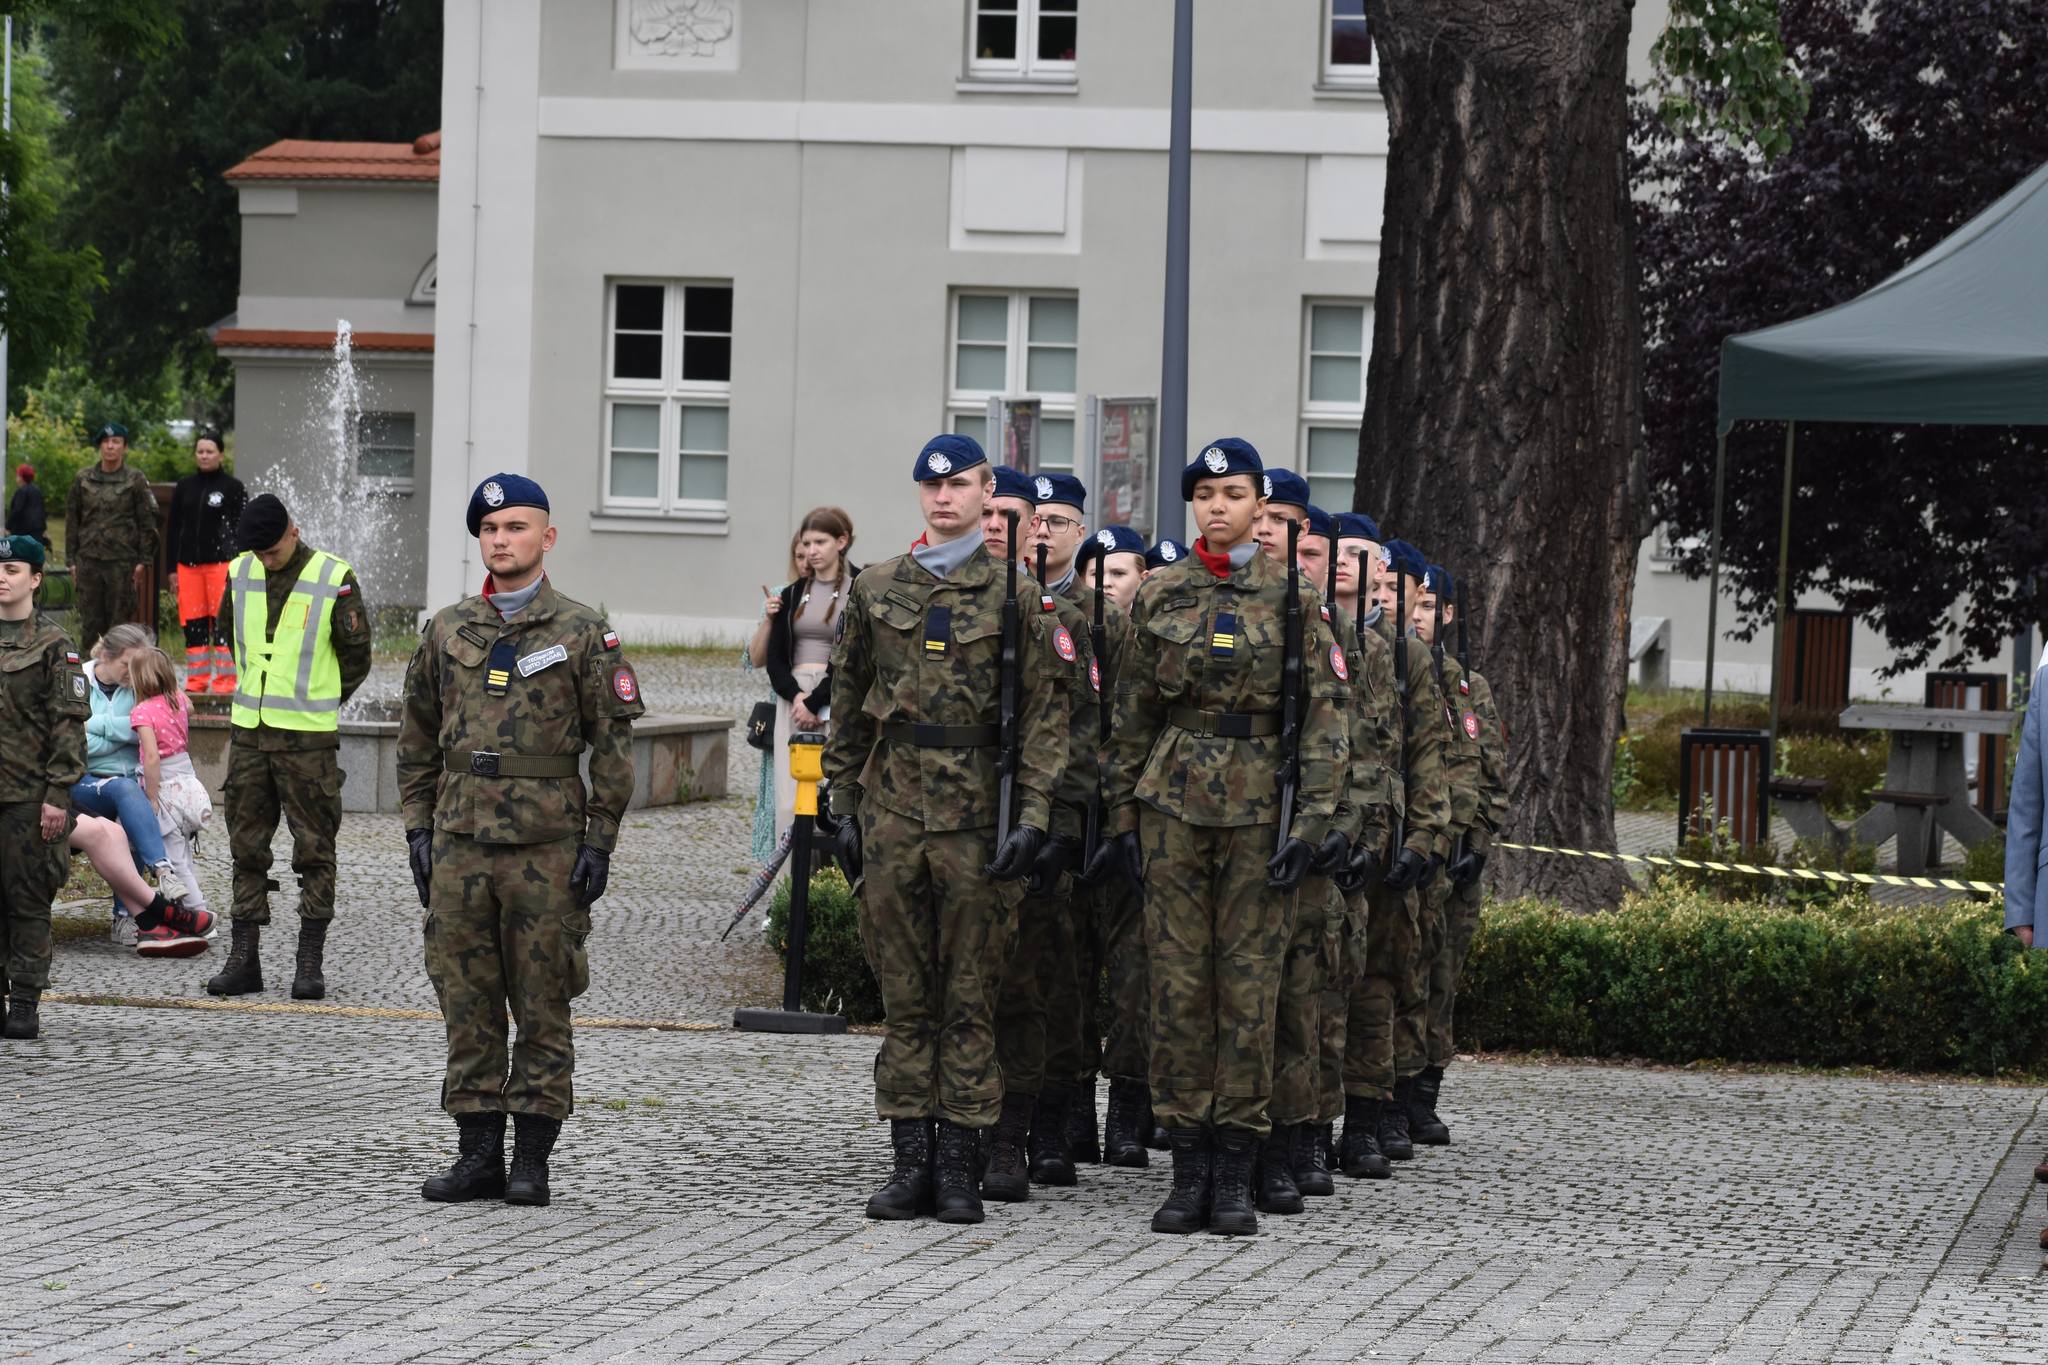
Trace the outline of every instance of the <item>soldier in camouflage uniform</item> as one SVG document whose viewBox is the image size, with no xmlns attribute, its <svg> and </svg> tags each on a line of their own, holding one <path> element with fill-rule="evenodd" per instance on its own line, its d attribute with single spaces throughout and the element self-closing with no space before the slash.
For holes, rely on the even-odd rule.
<svg viewBox="0 0 2048 1365">
<path fill-rule="evenodd" d="M 605 893 L 610 858 L 633 787 L 632 721 L 645 711 L 634 672 L 601 613 L 557 593 L 543 572 L 543 554 L 555 544 L 545 493 L 528 478 L 502 473 L 483 482 L 471 497 L 467 523 L 489 571 L 481 593 L 436 613 L 407 669 L 398 750 L 398 776 L 412 870 L 423 907 L 426 964 L 444 1017 L 448 1047 L 441 1103 L 459 1127 L 455 1164 L 421 1187 L 426 1200 L 454 1201 L 503 1196 L 511 1204 L 546 1205 L 550 1198 L 548 1159 L 573 1104 L 574 1053 L 570 1002 L 587 990 L 590 906 Z M 509 1177 L 502 1143 L 508 1112 L 516 1129 Z M 589 792 L 578 772 L 585 748 L 589 751 Z M 517 1045 L 508 1045 L 507 1013 L 517 1028 Z"/>
<path fill-rule="evenodd" d="M 833 660 L 835 726 L 823 755 L 839 856 L 860 897 L 862 942 L 885 1003 L 885 1032 L 875 1065 L 877 1113 L 890 1121 L 895 1169 L 867 1204 L 868 1217 L 899 1220 L 934 1210 L 943 1222 L 982 1221 L 977 1131 L 998 1123 L 1006 1084 L 996 1056 L 995 1015 L 1004 967 L 1013 950 L 1023 886 L 1047 838 L 1051 802 L 1070 734 L 1066 686 L 1080 644 L 1041 607 L 1035 584 L 1020 582 L 1013 827 L 998 845 L 1000 684 L 1006 573 L 984 548 L 980 521 L 992 482 L 985 455 L 970 438 L 942 434 L 926 444 L 912 468 L 928 530 L 907 554 L 863 570 L 850 591 Z"/>
<path fill-rule="evenodd" d="M 72 821 L 69 788 L 84 775 L 84 722 L 90 711 L 78 654 L 63 633 L 37 616 L 33 594 L 41 583 L 45 548 L 32 535 L 0 535 L 0 998 L 5 1001 L 0 1037 L 25 1041 L 39 1036 L 38 999 L 47 986 L 52 950 L 50 906 L 68 871 L 67 838 Z"/>
<path fill-rule="evenodd" d="M 1411 1134 L 1416 1142 L 1442 1146 L 1450 1141 L 1449 1129 L 1436 1112 L 1445 1068 L 1453 1058 L 1452 1022 L 1455 999 L 1465 960 L 1477 928 L 1483 896 L 1481 880 L 1492 837 L 1499 832 L 1505 812 L 1505 741 L 1486 679 L 1467 668 L 1448 648 L 1457 637 L 1456 581 L 1443 566 L 1431 564 L 1413 614 L 1416 631 L 1434 647 L 1443 646 L 1444 691 L 1455 725 L 1453 735 L 1471 750 L 1468 799 L 1461 805 L 1454 785 L 1453 820 L 1458 841 L 1444 879 L 1431 890 L 1439 902 L 1434 944 L 1428 945 L 1427 1000 L 1424 1039 L 1425 1064 L 1413 1083 L 1409 1106 Z M 1436 638 L 1439 606 L 1444 640 Z"/>
<path fill-rule="evenodd" d="M 118 423 L 107 423 L 95 434 L 100 460 L 79 470 L 69 491 L 66 511 L 67 553 L 72 566 L 75 600 L 81 623 L 81 648 L 88 653 L 111 625 L 134 619 L 138 613 L 136 572 L 156 559 L 159 536 L 158 504 L 143 472 L 125 464 L 128 430 Z M 145 619 L 154 624 L 154 612 Z"/>
<path fill-rule="evenodd" d="M 1184 472 L 1182 489 L 1203 532 L 1189 560 L 1147 578 L 1133 603 L 1131 663 L 1118 684 L 1118 721 L 1107 758 L 1116 841 L 1103 852 L 1133 867 L 1145 890 L 1154 1037 L 1150 1060 L 1154 1106 L 1171 1133 L 1175 1184 L 1151 1223 L 1156 1232 L 1256 1232 L 1249 1185 L 1255 1154 L 1269 1134 L 1277 1000 L 1293 919 L 1294 897 L 1331 828 L 1347 755 L 1348 667 L 1323 621 L 1316 589 L 1299 584 L 1302 638 L 1299 720 L 1300 785 L 1291 824 L 1281 829 L 1287 570 L 1261 553 L 1252 533 L 1262 496 L 1263 468 L 1255 449 L 1238 438 L 1207 445 Z"/>
<path fill-rule="evenodd" d="M 270 920 L 272 844 L 281 816 L 293 835 L 292 867 L 299 880 L 299 933 L 292 998 L 324 998 L 324 940 L 333 917 L 343 775 L 339 763 L 338 710 L 370 674 L 372 626 L 359 583 L 348 563 L 305 544 L 283 503 L 265 493 L 249 501 L 237 526 L 238 557 L 232 562 L 217 618 L 226 623 L 237 666 L 224 799 L 233 872 L 230 953 L 221 970 L 205 983 L 212 995 L 238 995 L 261 991 L 260 934 Z"/>
</svg>

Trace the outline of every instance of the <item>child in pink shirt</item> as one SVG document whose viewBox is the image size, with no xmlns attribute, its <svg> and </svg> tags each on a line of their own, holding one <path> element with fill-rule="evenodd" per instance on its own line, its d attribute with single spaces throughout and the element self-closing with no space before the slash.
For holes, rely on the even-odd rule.
<svg viewBox="0 0 2048 1365">
<path fill-rule="evenodd" d="M 160 650 L 137 650 L 131 664 L 131 681 L 137 700 L 129 718 L 141 750 L 143 790 L 154 805 L 167 856 L 189 892 L 179 903 L 189 910 L 204 909 L 205 901 L 192 859 L 198 833 L 212 817 L 212 803 L 197 775 L 188 754 L 189 712 L 168 659 Z"/>
</svg>

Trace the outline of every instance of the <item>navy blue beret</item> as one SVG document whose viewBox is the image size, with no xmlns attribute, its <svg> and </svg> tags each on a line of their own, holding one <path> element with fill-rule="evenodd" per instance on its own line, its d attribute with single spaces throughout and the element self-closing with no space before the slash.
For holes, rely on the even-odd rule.
<svg viewBox="0 0 2048 1365">
<path fill-rule="evenodd" d="M 1077 509 L 1085 509 L 1086 490 L 1081 480 L 1071 474 L 1053 473 L 1042 473 L 1032 477 L 1032 499 L 1035 504 L 1054 503 L 1073 506 Z"/>
<path fill-rule="evenodd" d="M 1428 571 L 1427 561 L 1418 549 L 1404 540 L 1395 539 L 1385 542 L 1382 547 L 1382 562 L 1384 566 L 1395 570 L 1403 576 L 1420 580 L 1424 578 Z"/>
<path fill-rule="evenodd" d="M 1083 564 L 1096 557 L 1116 553 L 1133 553 L 1142 557 L 1147 555 L 1147 548 L 1142 536 L 1128 526 L 1118 525 L 1101 528 L 1083 542 L 1076 554 L 1076 564 Z"/>
<path fill-rule="evenodd" d="M 1382 537 L 1377 523 L 1367 514 L 1354 512 L 1336 514 L 1334 519 L 1337 536 L 1341 538 L 1361 538 L 1378 543 Z"/>
<path fill-rule="evenodd" d="M 1425 591 L 1436 594 L 1447 606 L 1455 596 L 1456 588 L 1455 580 L 1448 570 L 1440 565 L 1432 564 L 1427 566 L 1423 584 Z"/>
<path fill-rule="evenodd" d="M 507 507 L 530 507 L 548 511 L 550 506 L 546 494 L 536 482 L 521 475 L 500 472 L 483 481 L 472 494 L 467 511 L 467 527 L 471 537 L 478 536 L 483 516 Z"/>
<path fill-rule="evenodd" d="M 924 445 L 914 465 L 913 480 L 919 482 L 946 476 L 985 463 L 987 458 L 980 444 L 968 436 L 947 433 L 935 436 Z"/>
<path fill-rule="evenodd" d="M 1226 437 L 1209 444 L 1184 470 L 1181 489 L 1184 501 L 1191 501 L 1195 485 L 1199 479 L 1243 474 L 1253 476 L 1253 483 L 1263 491 L 1259 477 L 1265 470 L 1257 450 L 1242 438 Z"/>
<path fill-rule="evenodd" d="M 1033 500 L 1034 491 L 1030 477 L 1012 467 L 1005 465 L 993 466 L 993 497 L 1021 499 L 1028 502 Z"/>
<path fill-rule="evenodd" d="M 1306 509 L 1310 506 L 1310 491 L 1306 480 L 1294 471 L 1276 468 L 1266 470 L 1263 495 L 1269 503 L 1298 507 Z"/>
<path fill-rule="evenodd" d="M 1148 569 L 1157 569 L 1189 558 L 1190 552 L 1186 545 L 1170 538 L 1163 538 L 1144 553 Z"/>
<path fill-rule="evenodd" d="M 1334 541 L 1333 528 L 1333 519 L 1330 514 L 1319 508 L 1311 505 L 1306 508 L 1306 523 L 1303 531 L 1304 535 L 1320 536 Z"/>
</svg>

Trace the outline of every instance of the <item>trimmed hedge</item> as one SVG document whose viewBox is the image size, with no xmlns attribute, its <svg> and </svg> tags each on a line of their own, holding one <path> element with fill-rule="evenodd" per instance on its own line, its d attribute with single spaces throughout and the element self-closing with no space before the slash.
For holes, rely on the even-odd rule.
<svg viewBox="0 0 2048 1365">
<path fill-rule="evenodd" d="M 843 1014 L 852 1024 L 881 1023 L 884 1011 L 879 989 L 867 964 L 858 929 L 858 902 L 839 868 L 826 863 L 814 872 L 809 885 L 804 979 L 801 985 L 801 1005 L 808 1011 Z M 770 908 L 767 942 L 780 958 L 786 962 L 791 882 L 786 876 L 776 886 Z"/>
</svg>

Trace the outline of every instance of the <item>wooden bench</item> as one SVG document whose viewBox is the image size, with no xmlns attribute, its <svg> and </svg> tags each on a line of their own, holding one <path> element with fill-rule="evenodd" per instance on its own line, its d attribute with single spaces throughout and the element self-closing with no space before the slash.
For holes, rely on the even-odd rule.
<svg viewBox="0 0 2048 1365">
<path fill-rule="evenodd" d="M 1897 858 L 1899 873 L 1911 876 L 1921 875 L 1937 861 L 1936 848 L 1939 833 L 1930 812 L 1948 803 L 1949 797 L 1940 793 L 1887 788 L 1870 791 L 1872 801 L 1894 807 L 1897 821 Z"/>
</svg>

